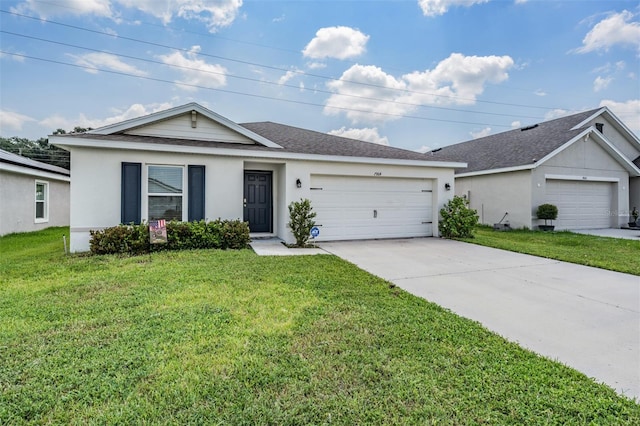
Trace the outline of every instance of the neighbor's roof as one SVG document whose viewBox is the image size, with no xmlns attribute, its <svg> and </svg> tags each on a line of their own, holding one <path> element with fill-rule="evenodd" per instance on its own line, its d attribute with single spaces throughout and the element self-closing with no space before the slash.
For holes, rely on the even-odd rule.
<svg viewBox="0 0 640 426">
<path fill-rule="evenodd" d="M 121 133 L 107 134 L 84 133 L 63 135 L 64 137 L 121 142 L 201 147 L 238 150 L 251 152 L 304 154 L 330 156 L 358 157 L 403 160 L 408 160 L 444 162 L 449 160 L 425 157 L 422 153 L 323 133 L 271 122 L 257 122 L 238 125 L 278 145 L 278 149 L 262 145 L 169 138 L 150 136 L 129 135 Z"/>
<path fill-rule="evenodd" d="M 0 162 L 24 167 L 36 170 L 45 171 L 67 176 L 70 176 L 70 171 L 60 167 L 36 161 L 26 157 L 11 153 L 7 151 L 0 149 Z"/>
<path fill-rule="evenodd" d="M 588 126 L 573 128 L 603 109 L 599 108 L 517 129 L 496 134 L 445 147 L 425 154 L 429 159 L 462 162 L 468 163 L 468 167 L 464 169 L 457 169 L 456 174 L 532 165 L 583 132 Z"/>
</svg>

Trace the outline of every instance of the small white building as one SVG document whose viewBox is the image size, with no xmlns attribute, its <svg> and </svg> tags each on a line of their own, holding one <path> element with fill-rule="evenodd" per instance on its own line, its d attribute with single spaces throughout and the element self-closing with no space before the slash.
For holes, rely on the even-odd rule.
<svg viewBox="0 0 640 426">
<path fill-rule="evenodd" d="M 69 170 L 37 161 L 2 150 L 0 150 L 0 236 L 11 233 L 35 231 L 53 226 L 68 226 L 70 222 L 70 174 Z"/>
<path fill-rule="evenodd" d="M 137 223 L 160 218 L 187 221 L 206 219 L 240 219 L 248 222 L 252 236 L 277 236 L 288 242 L 295 241 L 287 225 L 289 219 L 288 204 L 306 198 L 311 200 L 321 232 L 318 241 L 404 237 L 420 237 L 438 235 L 438 211 L 453 195 L 454 168 L 466 166 L 462 163 L 427 159 L 423 154 L 269 122 L 237 124 L 195 103 L 185 105 L 80 134 L 50 136 L 50 142 L 71 152 L 71 251 L 86 251 L 89 247 L 90 230 L 97 230 L 123 223 Z"/>
<path fill-rule="evenodd" d="M 525 227 L 535 229 L 543 222 L 536 217 L 537 206 L 546 203 L 557 205 L 559 211 L 557 220 L 553 222 L 557 230 L 592 229 L 626 226 L 629 220 L 630 211 L 634 206 L 640 209 L 640 139 L 608 109 L 604 107 L 449 146 L 427 153 L 428 158 L 467 162 L 469 167 L 455 171 L 456 194 L 468 197 L 471 207 L 478 211 L 481 223 L 493 224 L 505 219 L 514 228 Z"/>
</svg>

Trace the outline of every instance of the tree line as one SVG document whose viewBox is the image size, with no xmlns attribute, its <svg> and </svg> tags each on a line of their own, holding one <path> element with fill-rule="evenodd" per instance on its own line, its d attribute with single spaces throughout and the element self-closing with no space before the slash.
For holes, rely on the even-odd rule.
<svg viewBox="0 0 640 426">
<path fill-rule="evenodd" d="M 49 144 L 48 138 L 44 137 L 34 140 L 15 136 L 10 138 L 0 137 L 0 149 L 19 155 L 41 162 L 68 169 L 70 169 L 70 153 L 65 150 Z M 63 129 L 58 129 L 53 132 L 54 135 L 63 134 L 82 133 L 93 129 L 76 126 L 73 130 L 68 132 Z"/>
</svg>

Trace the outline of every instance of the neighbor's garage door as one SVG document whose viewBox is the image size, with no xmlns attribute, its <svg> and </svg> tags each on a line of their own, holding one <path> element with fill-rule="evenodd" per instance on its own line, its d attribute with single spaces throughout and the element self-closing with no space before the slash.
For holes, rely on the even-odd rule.
<svg viewBox="0 0 640 426">
<path fill-rule="evenodd" d="M 432 208 L 433 202 L 432 181 L 428 179 L 417 179 L 370 177 L 354 177 L 319 175 L 311 175 L 311 200 L 313 209 L 317 214 L 315 221 L 320 227 L 319 240 L 339 240 L 385 238 L 420 237 L 433 235 L 432 220 Z"/>
<path fill-rule="evenodd" d="M 614 184 L 607 182 L 548 180 L 547 180 L 546 184 L 547 202 L 556 205 L 558 209 L 558 220 L 553 222 L 557 229 L 586 229 L 609 228 L 611 224 L 612 189 Z"/>
</svg>

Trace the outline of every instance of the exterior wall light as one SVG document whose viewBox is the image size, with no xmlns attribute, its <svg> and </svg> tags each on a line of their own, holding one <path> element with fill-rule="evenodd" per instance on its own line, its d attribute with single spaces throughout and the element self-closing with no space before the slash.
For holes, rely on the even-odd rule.
<svg viewBox="0 0 640 426">
<path fill-rule="evenodd" d="M 444 187 L 445 189 L 445 190 L 449 191 L 451 189 L 451 185 L 449 183 L 445 183 Z"/>
<path fill-rule="evenodd" d="M 296 186 L 297 188 L 301 188 L 302 187 L 302 183 L 300 179 L 298 178 L 296 181 Z"/>
</svg>

